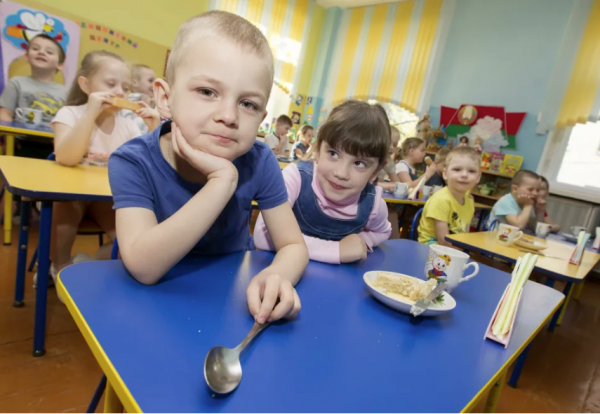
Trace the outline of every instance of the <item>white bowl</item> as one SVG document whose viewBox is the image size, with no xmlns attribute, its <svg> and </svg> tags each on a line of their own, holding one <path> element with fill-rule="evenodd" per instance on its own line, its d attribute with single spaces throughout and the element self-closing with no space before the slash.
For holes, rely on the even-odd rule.
<svg viewBox="0 0 600 414">
<path fill-rule="evenodd" d="M 385 293 L 377 288 L 373 287 L 372 284 L 380 271 L 371 271 L 365 273 L 363 278 L 368 289 L 374 297 L 386 305 L 394 309 L 404 313 L 410 314 L 411 307 L 415 302 L 401 295 L 390 293 Z M 424 316 L 435 316 L 450 311 L 456 307 L 456 300 L 448 293 L 443 291 L 444 303 L 434 303 L 420 315 Z M 426 281 L 416 278 L 420 283 L 424 284 Z M 403 276 L 411 277 L 412 276 L 404 275 Z"/>
</svg>

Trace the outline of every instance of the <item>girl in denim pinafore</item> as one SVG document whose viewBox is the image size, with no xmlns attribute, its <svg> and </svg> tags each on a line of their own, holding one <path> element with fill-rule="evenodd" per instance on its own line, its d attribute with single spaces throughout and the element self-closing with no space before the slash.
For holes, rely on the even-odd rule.
<svg viewBox="0 0 600 414">
<path fill-rule="evenodd" d="M 381 106 L 358 101 L 348 101 L 333 109 L 327 121 L 320 127 L 316 142 L 307 154 L 307 160 L 290 165 L 282 171 L 288 192 L 289 201 L 308 248 L 311 260 L 333 263 L 347 263 L 362 259 L 377 245 L 387 240 L 391 233 L 391 226 L 387 218 L 387 208 L 382 196 L 382 188 L 371 184 L 389 158 L 390 136 L 390 125 L 384 110 Z M 254 233 L 255 247 L 270 250 L 274 248 L 261 216 L 258 217 Z"/>
</svg>

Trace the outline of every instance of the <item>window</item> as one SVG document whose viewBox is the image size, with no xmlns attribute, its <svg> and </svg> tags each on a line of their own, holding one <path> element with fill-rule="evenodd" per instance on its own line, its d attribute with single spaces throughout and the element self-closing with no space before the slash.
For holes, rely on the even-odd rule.
<svg viewBox="0 0 600 414">
<path fill-rule="evenodd" d="M 553 131 L 549 135 L 540 165 L 539 172 L 550 180 L 551 193 L 557 194 L 586 201 L 600 202 L 600 123 L 589 123 L 583 124 L 578 124 L 563 131 Z"/>
<path fill-rule="evenodd" d="M 405 138 L 416 136 L 417 130 L 417 123 L 419 122 L 419 118 L 413 113 L 397 105 L 386 102 L 379 102 L 375 100 L 369 100 L 369 104 L 379 103 L 385 110 L 391 125 L 397 127 L 401 134 L 401 141 Z"/>
</svg>

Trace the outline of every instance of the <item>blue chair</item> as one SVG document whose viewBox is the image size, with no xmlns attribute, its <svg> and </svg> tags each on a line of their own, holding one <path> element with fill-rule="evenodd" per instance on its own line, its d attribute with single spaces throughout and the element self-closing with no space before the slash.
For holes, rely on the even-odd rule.
<svg viewBox="0 0 600 414">
<path fill-rule="evenodd" d="M 496 219 L 489 224 L 489 226 L 485 227 L 485 231 L 490 231 L 497 230 L 499 226 L 499 221 Z"/>
<path fill-rule="evenodd" d="M 105 375 L 103 375 L 96 389 L 92 399 L 87 409 L 86 413 L 94 413 L 101 398 L 105 390 L 107 380 Z M 119 251 L 118 242 L 116 238 L 115 238 L 112 249 L 111 254 L 111 260 L 117 260 Z"/>
<path fill-rule="evenodd" d="M 77 234 L 80 235 L 98 236 L 99 242 L 99 248 L 103 245 L 104 240 L 103 239 L 104 232 L 96 223 L 91 220 L 84 219 L 80 224 L 78 230 Z M 38 246 L 36 249 L 30 262 L 28 268 L 29 272 L 33 271 L 34 266 L 37 261 L 38 253 Z M 55 154 L 53 153 L 48 156 L 47 160 L 55 161 Z"/>
<path fill-rule="evenodd" d="M 423 207 L 416 212 L 416 213 L 413 219 L 409 235 L 410 240 L 412 240 L 417 241 L 418 237 L 418 226 L 421 215 L 423 211 Z"/>
</svg>

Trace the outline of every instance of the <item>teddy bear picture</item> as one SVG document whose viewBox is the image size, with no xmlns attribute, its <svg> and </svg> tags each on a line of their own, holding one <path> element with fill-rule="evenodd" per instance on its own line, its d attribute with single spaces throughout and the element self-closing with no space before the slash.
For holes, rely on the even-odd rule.
<svg viewBox="0 0 600 414">
<path fill-rule="evenodd" d="M 442 278 L 446 278 L 447 276 L 445 272 L 451 261 L 451 257 L 447 255 L 440 255 L 433 253 L 435 254 L 430 255 L 428 262 L 428 270 L 427 277 L 436 279 Z"/>
<path fill-rule="evenodd" d="M 511 233 L 511 229 L 507 228 L 504 228 L 500 234 L 498 236 L 499 240 L 503 242 L 507 242 L 508 240 L 509 234 Z"/>
</svg>

